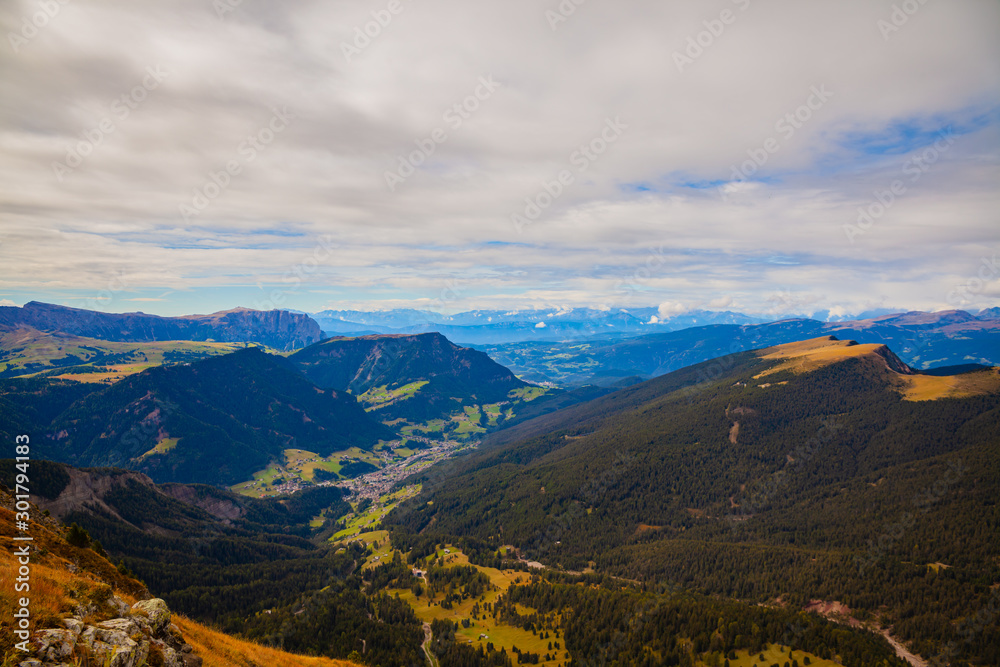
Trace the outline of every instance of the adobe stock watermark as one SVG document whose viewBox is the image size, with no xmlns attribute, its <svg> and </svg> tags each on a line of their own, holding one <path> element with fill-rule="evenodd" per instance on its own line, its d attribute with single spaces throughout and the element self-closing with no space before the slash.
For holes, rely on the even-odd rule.
<svg viewBox="0 0 1000 667">
<path fill-rule="evenodd" d="M 108 307 L 113 303 L 117 295 L 129 288 L 129 279 L 124 270 L 120 270 L 117 274 L 112 275 L 109 279 L 105 289 L 100 290 L 95 296 L 85 298 L 84 309 L 92 311 L 99 311 Z"/>
<path fill-rule="evenodd" d="M 649 248 L 649 253 L 645 261 L 636 268 L 631 275 L 617 280 L 614 286 L 615 293 L 622 297 L 622 303 L 628 305 L 633 297 L 651 280 L 654 272 L 662 269 L 667 263 L 664 246 L 661 242 L 660 248 Z"/>
<path fill-rule="evenodd" d="M 445 280 L 437 298 L 432 301 L 430 308 L 438 312 L 443 312 L 446 306 L 459 300 L 463 294 L 463 285 L 453 276 Z"/>
<path fill-rule="evenodd" d="M 575 181 L 576 177 L 569 168 L 560 171 L 552 181 L 542 180 L 541 189 L 536 195 L 525 198 L 525 206 L 523 211 L 511 213 L 510 218 L 516 231 L 522 234 L 524 227 L 537 221 L 541 216 Z M 570 166 L 575 167 L 576 171 L 581 174 L 587 171 L 612 145 L 618 141 L 629 127 L 616 116 L 614 119 L 607 118 L 603 128 L 595 137 L 572 152 L 569 157 Z"/>
<path fill-rule="evenodd" d="M 688 37 L 686 46 L 683 51 L 673 51 L 672 57 L 679 73 L 683 73 L 686 68 L 694 64 L 725 32 L 728 26 L 732 25 L 738 20 L 738 15 L 731 9 L 727 8 L 722 10 L 717 18 L 703 21 L 704 30 Z M 751 0 L 732 0 L 733 4 L 737 5 L 741 11 L 746 11 L 751 4 Z"/>
<path fill-rule="evenodd" d="M 372 20 L 367 22 L 362 26 L 355 26 L 353 33 L 353 38 L 351 42 L 342 41 L 339 46 L 347 62 L 351 63 L 353 58 L 361 55 L 383 32 L 392 22 L 394 18 L 403 12 L 406 7 L 401 0 L 389 0 L 385 8 L 371 11 Z"/>
<path fill-rule="evenodd" d="M 242 5 L 244 0 L 213 0 L 212 5 L 218 19 L 223 20 L 226 16 L 226 15 L 234 12 Z"/>
<path fill-rule="evenodd" d="M 398 165 L 395 171 L 385 170 L 384 177 L 388 188 L 392 193 L 411 176 L 435 153 L 439 145 L 448 141 L 449 137 L 448 133 L 443 127 L 437 127 L 426 137 L 414 140 L 416 149 L 405 155 L 399 155 L 397 159 Z M 481 108 L 482 103 L 490 99 L 502 84 L 494 80 L 492 74 L 479 77 L 478 84 L 472 92 L 461 100 L 450 106 L 442 115 L 442 120 L 453 130 L 457 130 Z"/>
<path fill-rule="evenodd" d="M 938 654 L 929 660 L 927 664 L 931 667 L 947 667 L 960 653 L 961 645 L 969 644 L 987 627 L 994 623 L 1000 610 L 1000 587 L 993 587 L 989 601 L 975 613 L 961 620 L 957 625 L 956 630 L 962 639 L 961 644 L 954 640 L 949 641 Z"/>
<path fill-rule="evenodd" d="M 552 31 L 555 32 L 559 26 L 567 21 L 574 15 L 578 8 L 587 2 L 587 0 L 561 0 L 555 10 L 546 10 L 545 17 Z"/>
<path fill-rule="evenodd" d="M 828 90 L 825 84 L 811 86 L 809 93 L 803 104 L 779 117 L 774 124 L 774 131 L 778 133 L 779 137 L 772 136 L 763 141 L 761 145 L 747 150 L 748 159 L 737 165 L 732 165 L 729 182 L 718 186 L 717 190 L 724 202 L 728 200 L 728 188 L 735 182 L 744 182 L 748 180 L 767 164 L 771 157 L 780 151 L 784 142 L 790 141 L 800 129 L 813 118 L 814 114 L 824 107 L 834 93 Z"/>
<path fill-rule="evenodd" d="M 991 259 L 986 257 L 981 258 L 981 263 L 975 275 L 965 283 L 950 291 L 946 298 L 948 304 L 956 308 L 963 307 L 972 303 L 975 297 L 984 293 L 989 283 L 1000 278 L 1000 263 L 995 252 Z"/>
<path fill-rule="evenodd" d="M 119 127 L 118 123 L 122 123 L 149 98 L 150 93 L 156 90 L 170 74 L 159 65 L 146 67 L 146 73 L 140 83 L 114 100 L 110 105 L 110 114 L 101 119 L 94 127 L 83 132 L 81 140 L 67 148 L 64 161 L 52 161 L 52 167 L 55 175 L 60 183 L 82 165 L 95 150 L 104 143 L 106 137 L 114 133 Z"/>
<path fill-rule="evenodd" d="M 311 253 L 284 273 L 281 279 L 285 287 L 278 289 L 273 289 L 266 300 L 256 300 L 253 305 L 256 310 L 267 311 L 275 309 L 285 303 L 289 294 L 297 293 L 301 289 L 303 282 L 311 277 L 321 265 L 328 261 L 335 246 L 334 237 L 325 234 L 319 240 L 316 246 Z"/>
<path fill-rule="evenodd" d="M 908 180 L 896 179 L 891 182 L 886 189 L 873 190 L 873 200 L 866 205 L 857 208 L 858 217 L 854 224 L 844 224 L 843 229 L 850 243 L 854 244 L 857 237 L 866 234 L 908 190 L 907 181 L 912 185 L 919 181 L 955 142 L 952 128 L 948 127 L 940 133 L 934 143 L 919 154 L 908 159 L 902 164 L 902 173 Z"/>
<path fill-rule="evenodd" d="M 231 159 L 218 171 L 211 171 L 203 184 L 195 188 L 190 203 L 182 203 L 178 205 L 179 212 L 184 221 L 188 222 L 202 212 L 231 186 L 233 178 L 241 174 L 245 166 L 250 164 L 288 127 L 289 121 L 296 117 L 288 111 L 286 106 L 281 109 L 272 108 L 273 115 L 267 124 L 241 142 L 237 148 L 238 159 Z"/>
<path fill-rule="evenodd" d="M 892 35 L 902 29 L 909 21 L 929 0 L 905 0 L 899 5 L 894 4 L 888 19 L 881 18 L 877 20 L 876 25 L 885 41 L 889 41 Z"/>
<path fill-rule="evenodd" d="M 836 437 L 844 425 L 835 417 L 822 419 L 820 428 L 812 438 L 787 454 L 785 465 L 767 478 L 765 482 L 749 492 L 739 503 L 739 513 L 730 513 L 727 518 L 733 531 L 740 525 L 760 510 L 781 490 L 789 483 L 791 476 L 802 471 L 805 467 L 816 455 L 818 451 Z"/>
<path fill-rule="evenodd" d="M 905 533 L 915 525 L 917 516 L 913 513 L 908 511 L 903 513 L 899 520 L 887 527 L 877 540 L 869 540 L 866 556 L 855 556 L 854 561 L 859 570 L 859 574 L 863 576 L 868 569 L 884 557 L 887 553 Z M 928 513 L 932 507 L 941 501 L 954 484 L 960 481 L 968 469 L 962 460 L 948 462 L 948 472 L 936 480 L 932 486 L 925 488 L 910 500 L 914 510 L 919 509 L 922 514 Z"/>
<path fill-rule="evenodd" d="M 19 55 L 21 48 L 26 45 L 39 34 L 41 30 L 48 26 L 53 19 L 61 13 L 63 6 L 68 4 L 71 0 L 37 0 L 39 10 L 30 15 L 21 17 L 21 26 L 19 32 L 8 31 L 8 39 L 15 54 Z"/>
</svg>

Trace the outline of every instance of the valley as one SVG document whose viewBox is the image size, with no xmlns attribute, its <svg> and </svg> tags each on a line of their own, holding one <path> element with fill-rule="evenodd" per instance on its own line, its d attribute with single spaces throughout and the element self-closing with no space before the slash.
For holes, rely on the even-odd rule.
<svg viewBox="0 0 1000 667">
<path fill-rule="evenodd" d="M 564 388 L 589 384 L 617 388 L 655 377 L 690 365 L 740 352 L 829 335 L 863 344 L 882 344 L 890 346 L 905 363 L 918 370 L 955 366 L 1000 366 L 1000 353 L 995 342 L 1000 329 L 1000 322 L 994 311 L 985 311 L 977 317 L 963 311 L 947 311 L 942 313 L 911 313 L 890 315 L 864 320 L 825 322 L 807 319 L 789 319 L 772 322 L 696 325 L 660 333 L 644 332 L 630 336 L 614 335 L 599 331 L 583 336 L 569 336 L 557 341 L 519 341 L 475 344 L 476 348 L 484 351 L 527 381 L 538 383 L 550 382 Z"/>
<path fill-rule="evenodd" d="M 453 456 L 457 453 L 474 449 L 479 442 L 419 439 L 410 438 L 388 442 L 381 442 L 370 451 L 354 448 L 338 452 L 322 457 L 315 453 L 297 449 L 284 450 L 282 463 L 272 463 L 265 470 L 255 473 L 253 480 L 230 486 L 231 491 L 258 498 L 271 497 L 296 492 L 312 486 L 335 486 L 343 489 L 352 496 L 374 500 L 380 498 L 405 479 Z M 321 474 L 317 478 L 317 471 L 327 471 L 329 476 Z M 346 470 L 349 466 L 355 470 L 350 473 Z M 419 445 L 419 449 L 410 449 L 415 444 Z"/>
<path fill-rule="evenodd" d="M 37 465 L 37 504 L 57 521 L 77 524 L 172 608 L 196 622 L 283 650 L 370 665 L 506 665 L 657 664 L 699 667 L 791 665 L 913 667 L 950 646 L 969 666 L 993 660 L 1000 628 L 989 623 L 966 643 L 956 643 L 962 619 L 985 607 L 1000 576 L 995 539 L 1000 400 L 998 368 L 972 364 L 925 373 L 910 366 L 890 345 L 823 335 L 773 343 L 814 326 L 802 323 L 721 325 L 613 343 L 613 353 L 596 341 L 553 343 L 535 361 L 559 378 L 598 379 L 601 386 L 526 382 L 480 351 L 462 348 L 436 333 L 336 337 L 285 353 L 231 342 L 81 342 L 105 355 L 122 351 L 118 368 L 105 356 L 0 381 L 2 434 L 34 432 Z M 821 600 L 837 600 L 852 616 L 826 618 Z M 734 325 L 755 349 L 734 348 Z M 184 625 L 191 637 L 205 637 L 201 628 Z"/>
</svg>

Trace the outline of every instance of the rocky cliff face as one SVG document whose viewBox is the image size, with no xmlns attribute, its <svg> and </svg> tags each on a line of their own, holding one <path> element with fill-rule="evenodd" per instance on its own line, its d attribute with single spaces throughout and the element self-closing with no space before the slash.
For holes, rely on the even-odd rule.
<svg viewBox="0 0 1000 667">
<path fill-rule="evenodd" d="M 205 511 L 210 515 L 227 524 L 232 521 L 243 517 L 246 513 L 246 508 L 238 504 L 232 499 L 203 487 L 199 489 L 189 485 L 179 484 L 164 484 L 157 487 L 159 491 L 185 504 L 197 507 Z"/>
<path fill-rule="evenodd" d="M 210 338 L 223 342 L 236 342 L 245 341 L 260 342 L 273 348 L 287 351 L 304 348 L 323 339 L 323 335 L 320 326 L 307 315 L 280 310 L 260 311 L 238 308 L 205 316 L 187 316 L 181 319 L 198 323 L 192 340 L 206 340 Z"/>
<path fill-rule="evenodd" d="M 35 302 L 31 302 L 22 307 L 0 307 L 0 327 L 12 328 L 22 326 L 50 332 L 55 331 L 102 340 L 126 342 L 141 342 L 177 340 L 232 342 L 254 342 L 285 351 L 299 349 L 320 341 L 323 335 L 319 325 L 307 315 L 275 310 L 269 311 L 258 311 L 241 308 L 208 315 L 195 315 L 180 317 L 162 317 L 141 313 L 106 313 Z"/>
<path fill-rule="evenodd" d="M 156 488 L 148 476 L 137 472 L 88 470 L 66 467 L 65 470 L 69 477 L 69 482 L 56 498 L 50 499 L 36 496 L 34 500 L 43 508 L 59 519 L 83 507 L 92 507 L 121 519 L 116 511 L 104 503 L 103 497 L 110 491 L 126 484 L 130 479 L 151 488 Z"/>
</svg>

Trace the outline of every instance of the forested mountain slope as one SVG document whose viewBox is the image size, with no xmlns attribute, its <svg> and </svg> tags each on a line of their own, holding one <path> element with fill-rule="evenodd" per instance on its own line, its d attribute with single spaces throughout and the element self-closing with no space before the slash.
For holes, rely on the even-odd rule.
<svg viewBox="0 0 1000 667">
<path fill-rule="evenodd" d="M 305 376 L 319 386 L 348 391 L 358 396 L 381 389 L 390 393 L 405 387 L 411 388 L 396 396 L 374 404 L 373 413 L 383 420 L 405 419 L 417 422 L 448 416 L 468 405 L 482 405 L 509 401 L 511 392 L 528 386 L 507 369 L 499 365 L 482 352 L 457 346 L 439 333 L 366 336 L 354 338 L 332 338 L 295 353 L 289 359 Z"/>
<path fill-rule="evenodd" d="M 80 465 L 125 467 L 148 473 L 154 480 L 232 484 L 248 478 L 301 440 L 321 455 L 355 446 L 370 449 L 380 438 L 391 439 L 395 434 L 369 417 L 353 397 L 344 392 L 317 388 L 279 358 L 251 348 L 185 365 L 151 368 L 87 395 L 68 406 L 50 424 L 38 423 L 48 437 L 39 439 L 39 456 Z M 39 390 L 73 396 L 73 387 L 40 383 Z M 14 391 L 9 400 L 31 405 L 36 412 L 42 411 L 29 396 Z"/>
<path fill-rule="evenodd" d="M 585 568 L 647 582 L 672 582 L 701 592 L 805 607 L 812 600 L 840 600 L 863 618 L 878 620 L 928 655 L 958 633 L 955 624 L 989 602 L 991 587 L 1000 583 L 1000 379 L 996 368 L 945 378 L 914 373 L 884 346 L 854 344 L 823 338 L 707 362 L 501 432 L 446 476 L 434 478 L 434 490 L 388 518 L 402 531 L 476 537 L 495 545 L 513 544 L 527 557 L 576 571 Z M 1000 633 L 994 621 L 957 650 L 995 665 Z"/>
</svg>

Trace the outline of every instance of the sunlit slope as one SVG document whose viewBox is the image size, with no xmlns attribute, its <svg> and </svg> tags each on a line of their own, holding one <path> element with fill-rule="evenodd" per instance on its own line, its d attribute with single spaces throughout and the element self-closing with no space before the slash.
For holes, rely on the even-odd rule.
<svg viewBox="0 0 1000 667">
<path fill-rule="evenodd" d="M 1000 387 L 995 369 L 942 377 L 917 374 L 884 346 L 855 344 L 826 337 L 728 356 L 693 366 L 498 433 L 435 479 L 437 485 L 387 520 L 408 531 L 491 540 L 518 547 L 527 558 L 573 571 L 593 567 L 599 572 L 642 581 L 677 581 L 704 593 L 772 603 L 776 600 L 805 607 L 810 600 L 840 600 L 860 614 L 876 614 L 937 651 L 936 637 L 949 635 L 949 619 L 963 618 L 988 602 L 989 583 L 1000 583 L 1000 549 L 993 529 L 1000 521 Z"/>
<path fill-rule="evenodd" d="M 319 389 L 280 358 L 251 347 L 225 356 L 204 359 L 192 364 L 148 369 L 78 400 L 52 422 L 40 454 L 50 459 L 86 466 L 114 466 L 141 470 L 157 481 L 198 482 L 219 485 L 243 482 L 281 456 L 291 442 L 308 442 L 321 456 L 355 446 L 370 449 L 381 439 L 392 439 L 394 433 L 368 416 L 352 396 L 330 389 Z"/>
<path fill-rule="evenodd" d="M 189 642 L 203 659 L 203 667 L 259 667 L 264 664 L 270 667 L 350 667 L 356 663 L 322 657 L 303 656 L 289 653 L 224 634 L 182 616 L 176 615 L 174 621 Z"/>
<path fill-rule="evenodd" d="M 184 363 L 210 356 L 225 354 L 244 347 L 244 343 L 230 343 L 179 341 L 135 342 L 116 342 L 78 336 L 61 332 L 46 332 L 30 327 L 18 327 L 0 330 L 0 377 L 17 377 L 42 373 L 52 376 L 73 379 L 78 381 L 110 383 L 151 367 L 169 363 Z"/>
</svg>

